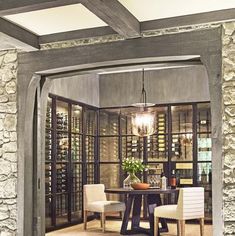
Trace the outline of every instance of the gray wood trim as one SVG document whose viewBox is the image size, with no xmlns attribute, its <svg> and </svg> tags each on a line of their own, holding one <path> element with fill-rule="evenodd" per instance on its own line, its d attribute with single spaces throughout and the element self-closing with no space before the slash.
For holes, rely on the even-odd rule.
<svg viewBox="0 0 235 236">
<path fill-rule="evenodd" d="M 222 131 L 221 127 L 222 123 L 221 108 L 222 110 L 221 85 L 221 28 L 184 33 L 173 35 L 167 35 L 160 37 L 152 37 L 150 41 L 146 38 L 142 40 L 138 39 L 125 41 L 116 43 L 110 43 L 99 45 L 93 45 L 81 47 L 75 47 L 71 49 L 62 49 L 33 52 L 27 54 L 23 53 L 19 55 L 18 86 L 18 108 L 21 112 L 18 115 L 19 161 L 19 190 L 20 195 L 18 200 L 19 212 L 22 210 L 24 219 L 20 219 L 20 213 L 17 222 L 19 229 L 25 221 L 25 228 L 17 235 L 22 236 L 29 235 L 36 236 L 30 228 L 31 215 L 25 210 L 32 206 L 32 202 L 27 200 L 27 194 L 32 191 L 31 174 L 32 166 L 32 150 L 33 146 L 32 139 L 32 127 L 33 119 L 32 115 L 34 107 L 34 102 L 32 98 L 34 98 L 36 83 L 37 76 L 32 79 L 32 75 L 36 72 L 41 71 L 67 71 L 72 68 L 78 67 L 83 68 L 90 68 L 100 66 L 119 65 L 136 61 L 145 63 L 147 60 L 152 61 L 170 56 L 189 55 L 200 55 L 203 63 L 206 65 L 209 80 L 212 109 L 212 116 L 214 116 L 212 123 L 213 150 L 213 162 L 216 166 L 214 174 L 220 176 L 213 180 L 214 193 L 222 188 L 223 182 L 221 181 L 222 177 Z M 213 219 L 216 224 L 214 228 L 217 236 L 222 236 L 223 229 L 222 206 L 223 199 L 219 193 L 215 201 L 213 201 L 213 210 L 219 214 L 213 215 Z M 119 46 L 117 50 L 115 46 Z M 129 45 L 128 41 L 132 42 Z"/>
<path fill-rule="evenodd" d="M 136 18 L 117 0 L 81 0 L 81 3 L 92 12 L 101 19 L 105 22 L 118 33 L 126 38 L 133 38 L 140 37 L 140 24 Z"/>
<path fill-rule="evenodd" d="M 200 24 L 214 22 L 221 22 L 230 21 L 235 19 L 235 8 L 231 8 L 231 9 L 220 10 L 216 11 L 201 13 L 194 14 L 182 16 L 174 17 L 149 21 L 141 22 L 141 31 L 145 31 L 157 29 L 169 28 L 173 27 L 186 26 Z"/>
<path fill-rule="evenodd" d="M 12 37 L 35 48 L 38 49 L 39 49 L 39 40 L 37 35 L 17 25 L 6 20 L 2 18 L 0 18 L 0 32 L 7 34 L 7 35 Z"/>
<path fill-rule="evenodd" d="M 0 16 L 1 16 L 20 13 L 38 10 L 42 10 L 43 9 L 56 7 L 74 4 L 80 3 L 80 0 L 39 0 L 41 1 L 35 0 L 0 0 Z"/>
<path fill-rule="evenodd" d="M 42 44 L 50 43 L 55 42 L 63 41 L 80 39 L 87 38 L 97 37 L 111 35 L 117 34 L 111 27 L 107 26 L 103 27 L 99 27 L 87 29 L 78 30 L 65 32 L 52 34 L 47 35 L 39 36 L 39 43 Z"/>
<path fill-rule="evenodd" d="M 24 66 L 21 68 L 30 67 L 28 69 L 34 72 L 38 72 L 48 74 L 53 74 L 73 70 L 86 69 L 92 67 L 125 65 L 130 63 L 159 62 L 167 61 L 167 57 L 171 57 L 174 56 L 173 52 L 176 51 L 178 56 L 187 55 L 197 55 L 205 53 L 205 48 L 208 50 L 214 50 L 220 43 L 220 39 L 217 35 L 221 35 L 221 31 L 219 27 L 214 29 L 197 31 L 187 33 L 175 34 L 171 34 L 162 36 L 154 37 L 132 39 L 108 43 L 98 44 L 94 45 L 80 46 L 69 48 L 47 50 L 25 53 L 21 53 L 19 56 L 19 61 Z"/>
</svg>

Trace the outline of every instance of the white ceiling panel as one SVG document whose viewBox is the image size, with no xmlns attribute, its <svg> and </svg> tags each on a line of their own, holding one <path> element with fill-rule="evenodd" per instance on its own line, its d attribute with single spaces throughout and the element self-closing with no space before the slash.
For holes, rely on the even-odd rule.
<svg viewBox="0 0 235 236">
<path fill-rule="evenodd" d="M 172 17 L 176 16 L 187 15 L 196 13 L 213 11 L 218 10 L 224 9 L 235 8 L 235 0 L 119 0 L 119 2 L 123 4 L 139 21 L 145 21 L 164 18 Z"/>
<path fill-rule="evenodd" d="M 76 5 L 71 5 L 35 11 L 6 16 L 5 18 L 39 35 L 44 35 L 75 30 L 90 28 L 105 26 L 108 25 L 96 16 L 81 4 L 74 4 Z"/>
</svg>

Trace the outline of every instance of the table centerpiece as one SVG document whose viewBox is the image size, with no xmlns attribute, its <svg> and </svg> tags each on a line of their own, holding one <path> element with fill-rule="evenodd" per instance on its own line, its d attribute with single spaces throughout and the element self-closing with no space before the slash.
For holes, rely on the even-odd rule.
<svg viewBox="0 0 235 236">
<path fill-rule="evenodd" d="M 122 168 L 126 173 L 127 171 L 128 175 L 123 182 L 123 188 L 131 188 L 131 185 L 135 183 L 141 183 L 141 180 L 135 175 L 138 173 L 143 172 L 143 171 L 148 169 L 148 166 L 144 165 L 140 159 L 137 159 L 133 157 L 131 158 L 127 158 L 123 159 L 122 164 Z"/>
</svg>

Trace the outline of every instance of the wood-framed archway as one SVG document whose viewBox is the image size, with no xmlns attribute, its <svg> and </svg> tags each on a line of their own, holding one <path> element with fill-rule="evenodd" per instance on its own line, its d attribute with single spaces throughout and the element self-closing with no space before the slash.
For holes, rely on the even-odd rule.
<svg viewBox="0 0 235 236">
<path fill-rule="evenodd" d="M 206 67 L 209 80 L 209 88 L 211 101 L 212 123 L 212 150 L 213 158 L 212 162 L 213 174 L 213 186 L 217 186 L 213 191 L 213 209 L 214 235 L 219 236 L 223 234 L 222 201 L 222 119 L 221 113 L 222 107 L 221 68 L 222 67 L 221 42 L 221 27 L 212 29 L 145 38 L 141 38 L 115 42 L 68 48 L 40 51 L 20 54 L 19 59 L 18 82 L 18 152 L 19 159 L 18 190 L 18 226 L 20 236 L 42 236 L 44 235 L 43 184 L 44 172 L 36 169 L 42 164 L 43 148 L 43 128 L 43 117 L 45 117 L 45 101 L 50 83 L 50 76 L 55 76 L 61 73 L 66 73 L 76 71 L 84 72 L 99 68 L 108 68 L 118 66 L 129 66 L 139 64 L 144 64 L 161 62 L 166 61 L 173 57 L 198 55 L 202 64 Z"/>
</svg>

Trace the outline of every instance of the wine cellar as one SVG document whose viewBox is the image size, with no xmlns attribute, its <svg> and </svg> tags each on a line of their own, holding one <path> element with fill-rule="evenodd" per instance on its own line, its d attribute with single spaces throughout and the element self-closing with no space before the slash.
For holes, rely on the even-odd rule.
<svg viewBox="0 0 235 236">
<path fill-rule="evenodd" d="M 97 164 L 96 160 L 97 146 L 97 109 L 86 105 L 79 104 L 75 102 L 58 96 L 50 95 L 48 101 L 46 123 L 46 145 L 45 174 L 46 181 L 45 186 L 46 196 L 46 229 L 50 230 L 75 223 L 81 222 L 82 216 L 82 193 L 83 185 L 87 183 L 90 184 L 97 182 Z"/>
<path fill-rule="evenodd" d="M 82 186 L 87 183 L 104 183 L 107 188 L 122 186 L 125 175 L 121 167 L 122 159 L 131 157 L 140 158 L 150 169 L 149 173 L 145 172 L 142 177 L 143 181 L 149 181 L 149 176 L 155 169 L 158 174 L 164 173 L 169 180 L 174 169 L 178 187 L 189 186 L 203 186 L 205 190 L 205 214 L 207 221 L 212 219 L 212 210 L 211 143 L 211 125 L 210 106 L 209 102 L 178 104 L 157 105 L 152 108 L 156 113 L 156 133 L 148 137 L 140 138 L 132 134 L 130 114 L 134 111 L 132 107 L 99 108 L 93 107 L 61 97 L 50 94 L 48 101 L 46 127 L 46 161 L 45 165 L 46 171 L 46 225 L 47 231 L 82 221 Z M 118 196 L 110 195 L 110 199 L 115 200 Z"/>
</svg>

